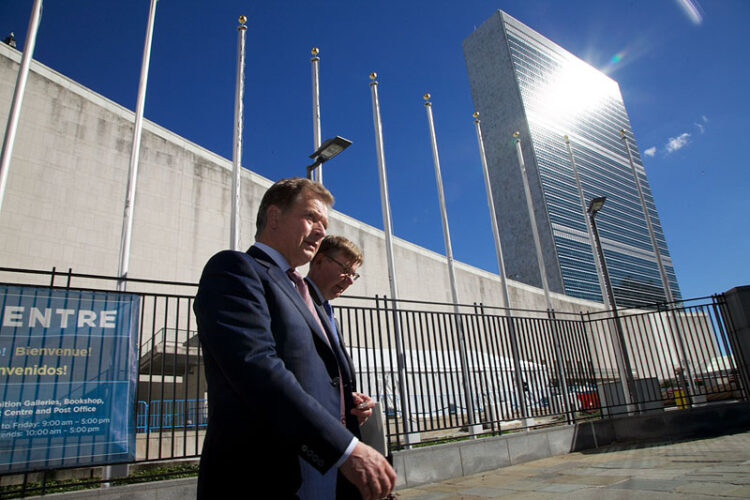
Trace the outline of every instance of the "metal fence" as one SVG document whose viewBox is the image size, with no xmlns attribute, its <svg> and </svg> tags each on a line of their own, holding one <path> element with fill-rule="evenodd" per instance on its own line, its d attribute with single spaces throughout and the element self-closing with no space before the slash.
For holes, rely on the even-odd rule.
<svg viewBox="0 0 750 500">
<path fill-rule="evenodd" d="M 716 296 L 634 310 L 579 313 L 492 308 L 479 304 L 462 305 L 390 299 L 386 297 L 341 297 L 333 306 L 357 372 L 358 389 L 380 401 L 385 411 L 387 438 L 392 451 L 412 444 L 480 434 L 495 434 L 525 428 L 565 424 L 583 420 L 654 411 L 668 411 L 724 399 L 746 399 L 748 395 L 732 355 L 734 342 L 723 296 Z M 128 292 L 140 294 L 138 385 L 136 393 L 136 463 L 199 457 L 207 423 L 206 386 L 192 305 L 196 284 L 128 279 Z M 0 282 L 76 289 L 115 290 L 118 280 L 103 276 L 0 268 Z M 10 479 L 0 476 L 0 485 Z M 42 481 L 51 474 L 45 470 Z"/>
<path fill-rule="evenodd" d="M 452 304 L 358 298 L 344 299 L 335 307 L 358 374 L 359 388 L 380 398 L 386 410 L 390 445 L 395 449 L 419 441 L 437 441 L 462 435 L 491 433 L 626 414 L 677 409 L 716 400 L 747 398 L 746 388 L 738 382 L 737 366 L 733 358 L 725 315 L 721 314 L 723 295 L 647 309 L 578 314 L 496 309 L 476 304 L 460 307 L 458 313 Z"/>
</svg>

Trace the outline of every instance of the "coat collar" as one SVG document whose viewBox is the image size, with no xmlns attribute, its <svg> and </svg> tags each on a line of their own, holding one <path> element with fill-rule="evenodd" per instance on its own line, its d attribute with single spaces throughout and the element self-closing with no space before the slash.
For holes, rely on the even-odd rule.
<svg viewBox="0 0 750 500">
<path fill-rule="evenodd" d="M 312 315 L 311 311 L 307 307 L 285 270 L 282 270 L 274 260 L 265 252 L 254 245 L 249 248 L 247 253 L 252 257 L 267 270 L 269 278 L 278 285 L 295 305 L 303 316 L 313 332 L 316 335 L 328 345 L 332 332 L 324 332 L 320 330 L 319 324 Z M 315 306 L 320 322 L 327 331 L 330 327 L 328 325 L 328 320 L 325 313 L 321 310 L 321 306 L 316 304 Z M 312 291 L 311 287 L 307 287 Z"/>
</svg>

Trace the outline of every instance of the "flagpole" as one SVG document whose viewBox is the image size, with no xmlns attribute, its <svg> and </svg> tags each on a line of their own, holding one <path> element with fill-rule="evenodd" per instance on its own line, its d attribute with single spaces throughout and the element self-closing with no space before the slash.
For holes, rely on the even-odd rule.
<svg viewBox="0 0 750 500">
<path fill-rule="evenodd" d="M 615 358 L 628 414 L 631 415 L 635 412 L 632 404 L 631 385 L 629 380 L 632 376 L 632 370 L 627 350 L 624 333 L 617 311 L 617 307 L 614 300 L 610 300 L 611 290 L 611 283 L 607 282 L 603 269 L 605 265 L 603 249 L 600 243 L 598 250 L 594 236 L 593 229 L 594 219 L 589 213 L 583 190 L 582 185 L 570 142 L 569 137 L 565 134 L 564 139 L 574 175 L 591 247 L 604 304 L 605 308 L 613 311 L 614 332 L 612 332 L 611 338 L 614 348 Z"/>
<path fill-rule="evenodd" d="M 2 210 L 2 206 L 17 128 L 27 80 L 34 49 L 42 11 L 42 0 L 35 0 L 30 17 L 20 66 L 14 91 L 10 112 L 8 117 L 5 135 L 0 156 L 0 211 Z"/>
<path fill-rule="evenodd" d="M 443 188 L 439 157 L 437 146 L 432 109 L 432 104 L 429 100 L 431 95 L 427 92 L 423 97 L 430 135 L 432 151 L 442 225 L 449 275 L 450 286 L 456 324 L 458 332 L 459 350 L 466 405 L 468 417 L 468 425 L 470 436 L 481 432 L 481 426 L 475 426 L 476 420 L 474 409 L 473 392 L 470 385 L 468 357 L 458 302 L 454 263 L 451 240 Z"/>
<path fill-rule="evenodd" d="M 312 56 L 311 60 L 312 80 L 312 105 L 314 145 L 313 151 L 317 151 L 321 145 L 321 126 L 320 113 L 319 90 L 319 64 L 320 58 L 318 57 L 319 49 L 314 47 L 311 51 Z M 313 179 L 322 184 L 322 163 L 313 172 Z"/>
<path fill-rule="evenodd" d="M 652 221 L 649 213 L 647 207 L 639 176 L 633 160 L 628 138 L 624 129 L 620 130 L 621 137 L 625 145 L 630 165 L 637 189 L 652 245 L 666 297 L 667 309 L 671 309 L 674 305 L 674 298 L 663 261 L 660 250 L 658 246 Z M 680 350 L 682 355 L 682 364 L 687 372 L 687 379 L 692 394 L 696 394 L 696 390 L 690 368 L 687 359 L 687 351 L 684 344 L 677 319 L 673 318 L 675 328 Z"/>
<path fill-rule="evenodd" d="M 479 116 L 479 112 L 475 111 L 473 115 L 483 173 L 490 216 L 496 252 L 496 256 L 501 284 L 503 307 L 507 308 L 508 313 L 510 316 L 510 304 L 506 274 L 497 218 L 494 206 L 494 200 L 492 194 L 488 167 L 480 124 Z"/>
<path fill-rule="evenodd" d="M 127 285 L 126 281 L 128 272 L 133 222 L 133 212 L 135 199 L 142 128 L 143 115 L 145 104 L 145 98 L 148 76 L 156 6 L 158 0 L 151 0 L 144 47 L 137 100 L 134 123 L 133 138 L 129 171 L 127 192 L 124 210 L 122 234 L 120 250 L 120 261 L 118 273 L 118 290 L 124 291 Z"/>
<path fill-rule="evenodd" d="M 630 165 L 637 189 L 639 197 L 646 221 L 650 238 L 657 262 L 666 297 L 666 301 L 670 303 L 674 301 L 674 298 L 669 283 L 662 257 L 657 243 L 653 226 L 647 207 L 639 176 L 634 163 L 627 135 L 624 129 L 620 130 L 621 137 L 625 145 Z"/>
<path fill-rule="evenodd" d="M 581 181 L 568 136 L 566 134 L 564 138 L 572 170 L 573 170 L 582 210 L 584 217 L 593 256 L 594 256 L 595 266 L 605 307 L 609 308 L 613 307 L 610 303 L 601 266 L 597 257 L 597 252 L 591 225 L 588 216 L 588 208 L 585 199 Z"/>
<path fill-rule="evenodd" d="M 372 104 L 380 187 L 382 215 L 384 226 L 389 281 L 392 301 L 394 332 L 397 358 L 398 378 L 404 433 L 406 437 L 406 447 L 410 449 L 412 442 L 409 402 L 407 397 L 405 384 L 406 376 L 405 357 L 397 307 L 398 297 L 392 237 L 392 221 L 388 195 L 381 121 L 377 85 L 377 74 L 373 72 L 370 76 L 370 84 Z"/>
<path fill-rule="evenodd" d="M 516 150 L 523 183 L 527 206 L 537 258 L 540 275 L 544 292 L 547 310 L 550 319 L 554 319 L 554 312 L 551 301 L 545 265 L 541 247 L 540 238 L 531 195 L 525 163 L 523 155 L 518 130 L 512 134 L 515 139 Z M 558 369 L 562 390 L 564 406 L 567 414 L 571 416 L 570 404 L 568 398 L 567 384 L 562 357 L 563 353 L 559 344 L 559 340 L 553 320 L 553 344 L 558 363 Z"/>
<path fill-rule="evenodd" d="M 522 426 L 527 429 L 527 413 L 523 383 L 523 376 L 520 364 L 520 356 L 518 343 L 510 305 L 508 288 L 498 224 L 491 187 L 488 166 L 484 147 L 478 111 L 474 111 L 473 115 L 484 179 L 496 252 L 497 261 L 501 283 L 502 296 L 508 319 L 509 333 L 511 341 L 512 354 L 514 358 L 515 387 L 522 416 Z"/>
<path fill-rule="evenodd" d="M 236 81 L 235 96 L 233 146 L 233 173 L 231 219 L 230 236 L 230 249 L 239 251 L 239 228 L 240 224 L 241 182 L 242 144 L 243 120 L 244 71 L 245 50 L 246 16 L 241 15 L 238 20 L 240 24 L 237 28 L 238 33 L 237 44 Z"/>
</svg>

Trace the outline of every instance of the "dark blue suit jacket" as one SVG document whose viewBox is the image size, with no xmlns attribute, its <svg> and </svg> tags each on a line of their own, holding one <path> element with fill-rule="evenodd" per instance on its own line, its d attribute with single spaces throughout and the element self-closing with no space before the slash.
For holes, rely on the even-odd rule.
<svg viewBox="0 0 750 500">
<path fill-rule="evenodd" d="M 343 454 L 353 437 L 353 433 L 340 423 L 339 371 L 336 357 L 320 328 L 286 274 L 262 250 L 252 247 L 247 253 L 223 251 L 211 258 L 204 268 L 194 306 L 203 353 L 208 387 L 209 422 L 202 453 L 198 485 L 198 498 L 216 498 L 222 494 L 226 498 L 294 498 L 302 480 L 300 458 L 322 473 L 328 471 Z M 351 391 L 345 390 L 347 409 L 351 407 Z M 327 326 L 325 315 L 321 309 L 318 315 Z"/>
</svg>

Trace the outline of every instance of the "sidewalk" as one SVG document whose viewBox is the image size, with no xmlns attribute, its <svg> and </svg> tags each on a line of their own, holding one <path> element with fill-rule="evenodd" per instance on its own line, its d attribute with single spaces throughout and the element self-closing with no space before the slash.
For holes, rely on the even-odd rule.
<svg viewBox="0 0 750 500">
<path fill-rule="evenodd" d="M 554 498 L 579 500 L 598 499 L 665 499 L 669 500 L 733 498 L 750 498 L 750 431 L 742 433 L 712 438 L 671 443 L 618 445 L 553 457 L 418 487 L 396 491 L 398 498 L 404 500 L 432 500 L 501 498 L 505 500 Z"/>
</svg>

